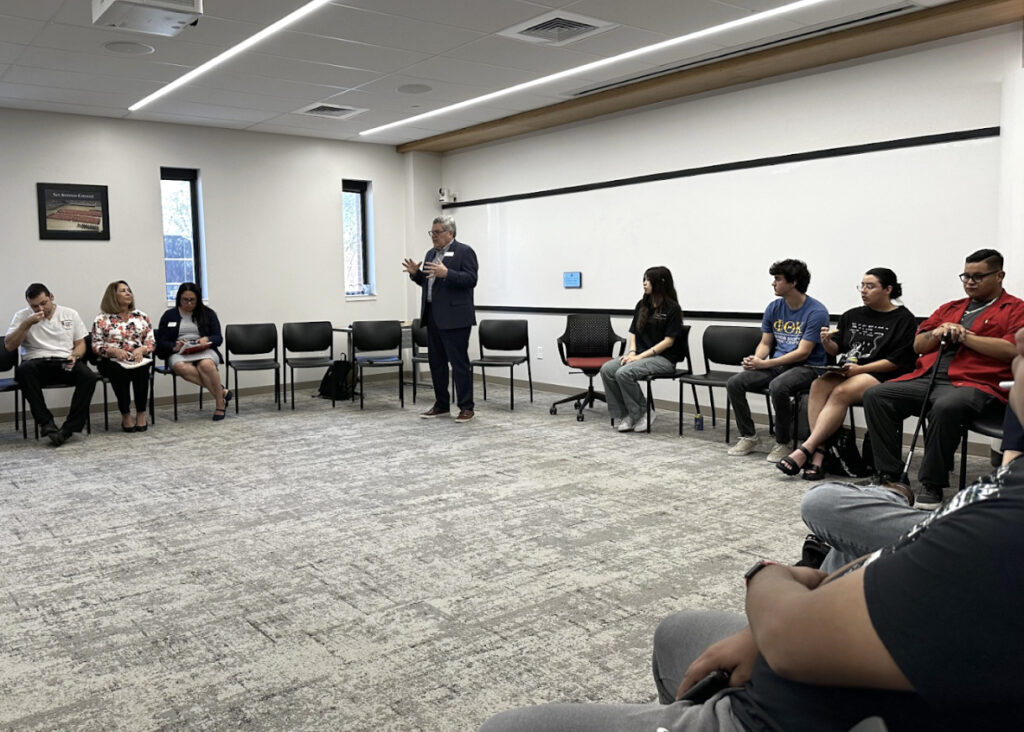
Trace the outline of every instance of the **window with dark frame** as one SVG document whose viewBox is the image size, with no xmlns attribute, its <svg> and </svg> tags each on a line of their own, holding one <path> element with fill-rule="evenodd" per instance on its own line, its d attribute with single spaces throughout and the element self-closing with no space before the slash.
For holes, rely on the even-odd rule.
<svg viewBox="0 0 1024 732">
<path fill-rule="evenodd" d="M 204 298 L 208 296 L 205 279 L 201 220 L 200 211 L 199 171 L 195 169 L 161 167 L 161 195 L 166 293 L 168 301 L 174 301 L 179 285 L 184 282 L 194 282 L 200 285 Z"/>
<path fill-rule="evenodd" d="M 371 275 L 372 245 L 369 222 L 371 187 L 369 181 L 342 180 L 342 197 L 345 292 L 347 296 L 375 295 Z"/>
</svg>

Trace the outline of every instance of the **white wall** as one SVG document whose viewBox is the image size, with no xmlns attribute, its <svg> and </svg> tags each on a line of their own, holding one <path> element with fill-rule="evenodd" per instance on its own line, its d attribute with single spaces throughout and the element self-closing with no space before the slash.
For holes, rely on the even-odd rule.
<svg viewBox="0 0 1024 732">
<path fill-rule="evenodd" d="M 1019 116 L 1003 119 L 1004 80 L 1020 77 L 1023 29 L 1020 23 L 748 86 L 444 155 L 442 163 L 443 186 L 457 192 L 459 201 L 465 201 L 747 159 L 1006 124 L 1019 124 Z M 1020 218 L 1005 210 L 999 214 L 1002 226 L 992 221 L 985 241 L 965 241 L 953 251 L 936 251 L 923 245 L 916 254 L 921 258 L 949 258 L 948 300 L 963 295 L 955 278 L 965 254 L 983 246 L 1002 246 L 1008 269 L 1007 288 L 1024 295 L 1024 260 L 1000 232 Z M 773 259 L 787 256 L 784 242 L 723 242 L 716 255 L 675 268 L 678 289 L 684 294 L 689 276 L 710 277 L 717 271 L 732 272 L 753 260 L 759 273 Z M 570 386 L 579 385 L 580 377 L 568 376 L 555 351 L 554 341 L 564 328 L 564 316 L 526 315 L 531 321 L 531 343 L 544 348 L 545 360 L 535 363 L 534 378 L 539 381 Z M 613 250 L 636 261 L 636 287 L 629 293 L 608 293 L 609 308 L 631 307 L 640 294 L 639 275 L 646 266 L 664 263 L 658 246 L 630 237 L 609 243 Z M 990 165 L 991 176 L 1002 179 L 992 188 L 1003 191 L 1008 181 L 1020 180 L 1024 161 L 1002 152 L 1002 172 Z M 820 293 L 835 313 L 859 304 L 851 287 L 848 293 Z M 768 275 L 753 274 L 742 282 L 723 278 L 723 286 L 761 289 L 769 301 Z M 706 323 L 690 321 L 694 327 L 690 340 L 699 363 L 701 334 Z M 519 236 L 526 251 L 534 229 L 544 229 L 546 221 L 534 221 Z M 674 385 L 658 384 L 657 397 L 675 401 Z M 514 276 L 531 277 L 528 256 Z M 475 232 L 460 228 L 461 237 L 472 245 Z M 940 302 L 916 307 L 924 316 Z M 514 313 L 482 314 L 478 317 L 515 317 Z M 491 263 L 481 258 L 481 279 Z M 828 241 L 822 243 L 822 259 L 828 259 Z M 611 256 L 604 245 L 593 256 Z M 613 321 L 623 334 L 628 323 Z M 630 210 L 618 212 L 628 222 Z M 861 273 L 851 272 L 851 284 Z M 893 248 L 907 245 L 894 240 Z"/>
<path fill-rule="evenodd" d="M 416 198 L 408 185 L 410 161 L 390 147 L 216 129 L 0 109 L 0 220 L 3 224 L 3 265 L 0 271 L 0 311 L 5 330 L 11 314 L 24 305 L 23 290 L 33 280 L 46 283 L 61 303 L 76 308 L 90 324 L 108 281 L 125 278 L 132 286 L 139 306 L 156 322 L 165 308 L 160 197 L 160 166 L 200 169 L 205 217 L 208 299 L 223 323 L 327 319 L 339 325 L 360 319 L 406 319 L 414 289 L 400 273 L 400 261 L 407 251 L 424 250 L 427 237 L 419 235 L 406 247 L 407 237 L 427 228 L 435 210 L 424 204 L 426 193 Z M 38 236 L 35 183 L 39 182 L 98 184 L 108 186 L 111 229 L 110 242 L 40 240 Z M 340 182 L 345 178 L 373 181 L 377 298 L 346 302 L 344 291 Z M 423 155 L 417 187 L 437 190 L 436 159 Z M 270 383 L 269 376 L 254 373 L 246 376 L 247 384 Z M 169 391 L 168 380 L 157 380 L 161 391 Z M 409 226 L 408 215 L 422 218 Z"/>
</svg>

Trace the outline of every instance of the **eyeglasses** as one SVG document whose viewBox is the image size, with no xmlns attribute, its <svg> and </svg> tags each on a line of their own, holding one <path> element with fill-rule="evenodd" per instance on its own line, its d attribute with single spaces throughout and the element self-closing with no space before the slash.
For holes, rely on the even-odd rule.
<svg viewBox="0 0 1024 732">
<path fill-rule="evenodd" d="M 873 283 L 860 283 L 855 285 L 856 291 L 872 291 L 880 286 Z"/>
<path fill-rule="evenodd" d="M 976 283 L 980 282 L 985 278 L 991 275 L 996 274 L 1000 271 L 995 270 L 989 272 L 978 274 L 961 273 L 958 277 L 964 283 L 972 282 Z"/>
<path fill-rule="evenodd" d="M 431 230 L 427 232 L 428 236 L 432 238 L 440 236 L 445 233 L 449 233 L 444 230 Z"/>
</svg>

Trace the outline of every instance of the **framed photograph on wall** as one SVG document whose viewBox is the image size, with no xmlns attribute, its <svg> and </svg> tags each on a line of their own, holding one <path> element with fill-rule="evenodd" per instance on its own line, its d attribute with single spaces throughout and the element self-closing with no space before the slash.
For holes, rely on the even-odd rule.
<svg viewBox="0 0 1024 732">
<path fill-rule="evenodd" d="M 110 234 L 107 186 L 51 183 L 37 183 L 37 201 L 40 239 L 101 240 L 110 240 Z"/>
</svg>

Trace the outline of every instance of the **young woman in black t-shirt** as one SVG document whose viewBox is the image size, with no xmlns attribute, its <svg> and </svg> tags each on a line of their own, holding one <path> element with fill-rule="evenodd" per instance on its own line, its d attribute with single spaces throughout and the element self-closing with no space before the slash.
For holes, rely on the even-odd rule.
<svg viewBox="0 0 1024 732">
<path fill-rule="evenodd" d="M 651 374 L 673 373 L 680 353 L 686 346 L 681 342 L 682 330 L 682 313 L 677 297 L 671 272 L 666 267 L 656 266 L 645 271 L 643 281 L 644 297 L 637 303 L 629 330 L 628 351 L 620 358 L 614 358 L 605 363 L 600 372 L 613 425 L 620 432 L 645 432 L 648 427 L 645 397 L 637 381 Z M 654 412 L 652 408 L 650 422 L 654 422 Z"/>
<path fill-rule="evenodd" d="M 874 268 L 865 273 L 859 286 L 863 306 L 848 311 L 841 316 L 836 331 L 821 329 L 821 343 L 831 356 L 843 353 L 838 364 L 843 370 L 823 374 L 811 386 L 808 405 L 808 415 L 811 432 L 807 440 L 794 451 L 775 465 L 788 475 L 795 475 L 803 469 L 803 479 L 820 481 L 825 475 L 822 465 L 826 443 L 841 427 L 849 407 L 860 403 L 864 392 L 872 386 L 912 370 L 916 356 L 913 349 L 916 321 L 909 309 L 891 302 L 901 296 L 902 289 L 894 272 L 886 268 Z"/>
</svg>

